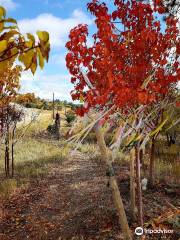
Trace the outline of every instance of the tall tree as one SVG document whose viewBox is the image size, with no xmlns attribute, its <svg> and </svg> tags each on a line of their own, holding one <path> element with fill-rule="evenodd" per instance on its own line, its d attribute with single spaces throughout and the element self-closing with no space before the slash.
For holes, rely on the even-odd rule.
<svg viewBox="0 0 180 240">
<path fill-rule="evenodd" d="M 6 9 L 0 6 L 0 138 L 5 137 L 5 167 L 6 175 L 9 176 L 10 148 L 10 141 L 13 142 L 14 137 L 15 133 L 16 124 L 20 117 L 19 113 L 11 108 L 10 103 L 14 101 L 18 90 L 20 86 L 20 82 L 19 81 L 22 71 L 29 70 L 29 68 L 34 75 L 38 65 L 42 68 L 44 67 L 44 60 L 48 61 L 50 48 L 49 38 L 49 34 L 44 31 L 37 31 L 37 36 L 38 40 L 36 42 L 36 37 L 29 33 L 23 35 L 20 31 L 18 27 L 16 19 L 6 17 Z M 13 155 L 14 149 L 14 144 L 12 143 L 12 176 L 14 171 L 14 159 Z M 17 64 L 18 60 L 22 66 Z"/>
<path fill-rule="evenodd" d="M 73 100 L 84 100 L 85 105 L 77 112 L 82 116 L 92 108 L 94 108 L 98 111 L 112 108 L 111 112 L 118 112 L 120 108 L 122 112 L 126 113 L 129 108 L 136 108 L 140 105 L 151 106 L 161 101 L 168 93 L 171 89 L 173 85 L 177 83 L 180 74 L 178 58 L 180 50 L 180 44 L 178 38 L 179 31 L 177 27 L 177 19 L 175 15 L 166 17 L 166 30 L 161 32 L 161 22 L 155 17 L 165 14 L 166 10 L 161 1 L 153 1 L 154 7 L 147 3 L 133 0 L 129 1 L 117 0 L 114 1 L 114 11 L 110 13 L 106 4 L 96 0 L 94 0 L 88 4 L 88 9 L 95 17 L 95 21 L 97 28 L 97 32 L 92 36 L 94 41 L 93 45 L 89 47 L 87 43 L 88 29 L 87 25 L 79 25 L 71 31 L 69 36 L 70 40 L 67 42 L 66 46 L 69 51 L 66 57 L 67 67 L 72 76 L 71 81 L 75 86 L 73 91 L 71 92 Z M 123 227 L 123 222 L 127 221 L 119 214 L 121 224 L 125 238 L 130 239 L 129 231 Z M 139 173 L 139 149 L 138 147 L 137 158 L 137 168 Z M 139 185 L 139 197 L 141 197 L 141 190 Z M 141 123 L 138 118 L 137 124 Z M 140 174 L 138 174 L 139 180 L 140 182 Z M 139 219 L 142 220 L 142 215 Z"/>
</svg>

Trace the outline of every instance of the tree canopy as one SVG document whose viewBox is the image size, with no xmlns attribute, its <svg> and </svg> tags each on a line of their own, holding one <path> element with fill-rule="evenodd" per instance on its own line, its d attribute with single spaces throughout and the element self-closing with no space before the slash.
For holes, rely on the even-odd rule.
<svg viewBox="0 0 180 240">
<path fill-rule="evenodd" d="M 85 104 L 83 108 L 78 112 L 82 115 L 92 107 L 102 108 L 105 106 L 114 106 L 122 108 L 129 106 L 136 106 L 139 104 L 151 104 L 157 101 L 167 94 L 178 80 L 180 72 L 178 59 L 180 51 L 180 45 L 178 36 L 179 32 L 177 24 L 178 21 L 176 16 L 170 14 L 166 19 L 166 26 L 164 32 L 159 17 L 165 13 L 166 9 L 161 1 L 153 1 L 154 7 L 150 4 L 139 1 L 131 0 L 132 1 L 114 0 L 115 11 L 110 12 L 106 4 L 96 0 L 94 0 L 87 5 L 88 9 L 95 17 L 95 22 L 97 27 L 97 31 L 92 37 L 94 41 L 93 46 L 88 46 L 87 42 L 88 32 L 88 25 L 79 25 L 70 31 L 69 37 L 70 39 L 66 45 L 68 52 L 66 57 L 67 67 L 72 76 L 71 81 L 74 85 L 74 89 L 71 94 L 74 100 L 84 100 Z"/>
</svg>

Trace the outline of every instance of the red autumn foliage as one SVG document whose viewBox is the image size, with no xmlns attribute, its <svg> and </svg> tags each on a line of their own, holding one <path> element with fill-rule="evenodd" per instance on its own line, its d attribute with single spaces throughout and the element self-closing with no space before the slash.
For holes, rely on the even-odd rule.
<svg viewBox="0 0 180 240">
<path fill-rule="evenodd" d="M 105 3 L 101 3 L 95 0 L 87 4 L 88 9 L 95 17 L 95 21 L 97 28 L 97 32 L 91 37 L 95 40 L 93 46 L 89 47 L 87 43 L 88 29 L 88 25 L 79 25 L 70 31 L 69 40 L 66 45 L 68 52 L 66 57 L 67 67 L 72 77 L 71 81 L 74 85 L 74 89 L 72 93 L 73 100 L 77 100 L 83 97 L 87 105 L 78 111 L 81 116 L 92 107 L 98 106 L 100 108 L 108 105 L 108 107 L 113 106 L 123 108 L 127 106 L 137 106 L 137 104 L 149 104 L 159 100 L 162 96 L 166 95 L 171 88 L 172 84 L 177 83 L 180 73 L 179 69 L 178 56 L 180 45 L 178 37 L 177 19 L 172 16 L 166 17 L 166 27 L 164 32 L 161 28 L 162 23 L 158 21 L 156 16 L 163 14 L 165 10 L 160 0 L 154 0 L 154 9 L 148 4 L 133 0 L 129 1 L 117 0 L 114 1 L 115 10 L 110 13 Z M 93 87 L 89 87 L 82 74 L 81 68 L 85 70 L 89 80 Z"/>
</svg>

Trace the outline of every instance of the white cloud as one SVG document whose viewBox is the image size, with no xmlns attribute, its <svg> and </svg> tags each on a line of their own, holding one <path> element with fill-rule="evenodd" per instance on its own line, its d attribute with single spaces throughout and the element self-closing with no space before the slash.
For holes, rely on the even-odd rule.
<svg viewBox="0 0 180 240">
<path fill-rule="evenodd" d="M 90 24 L 88 25 L 92 24 L 92 19 L 91 19 L 84 13 L 80 10 L 77 9 L 73 11 L 72 16 L 69 17 L 71 18 L 65 18 L 67 19 L 60 18 L 48 13 L 41 14 L 35 18 L 33 19 L 23 19 L 18 22 L 19 27 L 22 33 L 23 32 L 24 33 L 29 32 L 34 33 L 38 30 L 45 30 L 49 32 L 50 34 L 51 47 L 64 47 L 68 37 L 68 35 L 71 29 L 81 23 Z"/>
<path fill-rule="evenodd" d="M 47 30 L 50 34 L 51 47 L 55 49 L 52 50 L 52 54 L 50 54 L 49 65 L 47 68 L 46 73 L 38 71 L 34 76 L 28 72 L 23 73 L 21 80 L 21 92 L 34 92 L 38 97 L 51 99 L 54 91 L 56 98 L 63 100 L 73 101 L 72 100 L 69 92 L 73 89 L 73 85 L 70 82 L 70 75 L 67 73 L 65 65 L 65 58 L 66 52 L 63 48 L 68 38 L 68 35 L 71 29 L 81 23 L 84 23 L 90 25 L 93 23 L 93 19 L 87 16 L 83 11 L 77 9 L 72 12 L 72 15 L 68 18 L 61 18 L 49 13 L 45 13 L 41 14 L 35 18 L 31 19 L 23 19 L 18 22 L 19 27 L 21 32 L 25 33 L 29 32 L 34 34 L 38 30 Z M 92 43 L 89 39 L 87 44 L 91 45 Z M 57 74 L 52 74 L 53 68 Z M 61 48 L 60 52 L 58 48 Z"/>
<path fill-rule="evenodd" d="M 18 4 L 16 3 L 12 0 L 0 0 L 0 5 L 4 7 L 8 10 L 13 10 L 17 8 Z"/>
<path fill-rule="evenodd" d="M 71 91 L 73 86 L 70 83 L 70 76 L 67 74 L 58 74 L 50 75 L 44 74 L 39 72 L 34 76 L 29 72 L 25 72 L 22 74 L 21 81 L 21 87 L 20 92 L 25 93 L 30 92 L 35 93 L 35 95 L 45 99 L 52 99 L 52 95 L 54 91 L 55 97 L 61 100 L 65 100 L 72 101 L 70 94 L 70 90 Z"/>
</svg>

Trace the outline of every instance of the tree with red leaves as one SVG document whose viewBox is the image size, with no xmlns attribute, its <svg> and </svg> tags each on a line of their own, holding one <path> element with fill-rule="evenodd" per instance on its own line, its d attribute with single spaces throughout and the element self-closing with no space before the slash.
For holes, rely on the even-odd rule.
<svg viewBox="0 0 180 240">
<path fill-rule="evenodd" d="M 110 13 L 105 3 L 101 3 L 96 0 L 94 0 L 88 4 L 88 9 L 95 17 L 95 22 L 97 27 L 97 31 L 92 37 L 94 41 L 93 46 L 88 46 L 87 42 L 88 32 L 88 25 L 79 25 L 71 30 L 67 44 L 68 53 L 66 57 L 67 67 L 72 76 L 71 81 L 74 85 L 74 89 L 71 94 L 74 101 L 83 99 L 85 103 L 81 109 L 79 109 L 78 114 L 83 115 L 93 108 L 98 110 L 111 109 L 115 112 L 120 110 L 124 112 L 129 108 L 136 108 L 140 105 L 151 106 L 161 101 L 170 92 L 179 79 L 180 72 L 178 59 L 180 51 L 180 44 L 178 36 L 179 32 L 177 25 L 178 21 L 175 15 L 171 15 L 166 18 L 165 32 L 159 19 L 167 11 L 161 0 L 153 0 L 153 6 L 147 3 L 140 1 L 132 0 L 128 1 L 122 0 L 114 0 L 114 6 L 115 10 Z M 118 191 L 116 181 L 112 178 L 112 188 L 116 205 L 119 212 L 120 222 L 124 235 L 124 239 L 131 239 L 131 235 L 124 215 L 125 211 L 118 204 L 117 199 L 122 203 L 122 199 Z M 107 157 L 105 146 L 97 126 L 96 130 L 102 151 Z M 111 176 L 114 177 L 112 173 L 110 164 L 109 168 Z"/>
<path fill-rule="evenodd" d="M 156 20 L 155 13 L 163 14 L 163 6 L 160 1 L 155 1 L 156 3 L 153 10 L 150 5 L 135 1 L 118 1 L 114 2 L 116 9 L 110 14 L 105 4 L 94 1 L 88 4 L 88 10 L 96 17 L 97 33 L 93 35 L 94 43 L 92 47 L 87 46 L 88 29 L 86 25 L 79 25 L 71 31 L 69 36 L 70 40 L 66 45 L 69 51 L 66 57 L 67 66 L 72 76 L 71 81 L 75 86 L 72 96 L 73 100 L 77 100 L 83 97 L 86 104 L 82 109 L 81 114 L 98 105 L 101 108 L 114 105 L 118 107 L 135 106 L 138 104 L 149 104 L 159 100 L 161 96 L 167 94 L 168 90 L 172 83 L 176 83 L 179 78 L 179 70 L 178 55 L 180 52 L 180 45 L 178 39 L 177 19 L 171 16 L 166 19 L 166 30 L 162 33 L 160 21 Z M 83 69 L 87 71 L 87 75 L 90 82 L 88 84 L 82 73 Z"/>
</svg>

